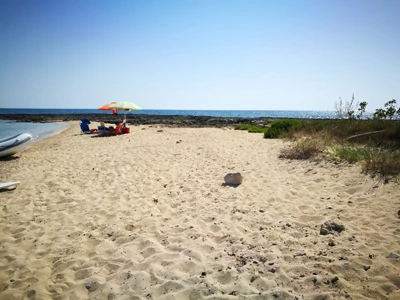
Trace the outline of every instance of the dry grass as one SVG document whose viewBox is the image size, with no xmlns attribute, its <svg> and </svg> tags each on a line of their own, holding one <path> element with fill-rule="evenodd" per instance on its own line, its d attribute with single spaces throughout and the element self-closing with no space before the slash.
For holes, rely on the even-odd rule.
<svg viewBox="0 0 400 300">
<path fill-rule="evenodd" d="M 294 143 L 282 150 L 279 156 L 280 158 L 295 159 L 306 159 L 311 158 L 322 152 L 326 149 L 330 149 L 329 154 L 333 158 L 340 159 L 352 163 L 360 163 L 364 171 L 371 174 L 390 175 L 398 176 L 400 173 L 400 121 L 368 120 L 325 120 L 327 121 L 304 122 L 289 132 L 289 137 Z M 360 134 L 361 135 L 348 141 L 349 136 Z M 371 131 L 375 130 L 381 130 L 377 133 Z"/>
<path fill-rule="evenodd" d="M 321 139 L 316 138 L 312 137 L 303 137 L 294 142 L 294 144 L 281 150 L 279 157 L 281 158 L 294 159 L 308 159 L 315 156 L 319 153 L 323 151 L 325 147 L 325 142 Z"/>
<path fill-rule="evenodd" d="M 374 149 L 368 154 L 370 155 L 363 160 L 362 165 L 364 171 L 372 174 L 391 175 L 400 175 L 400 151 L 394 151 L 378 149 Z"/>
</svg>

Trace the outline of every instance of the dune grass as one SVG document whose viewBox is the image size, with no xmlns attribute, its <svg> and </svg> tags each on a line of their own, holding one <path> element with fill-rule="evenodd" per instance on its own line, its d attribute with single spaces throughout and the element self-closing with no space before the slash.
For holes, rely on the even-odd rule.
<svg viewBox="0 0 400 300">
<path fill-rule="evenodd" d="M 323 151 L 324 147 L 323 141 L 312 137 L 304 137 L 295 141 L 293 145 L 290 146 L 283 149 L 282 150 L 279 156 L 280 158 L 295 159 L 308 159 L 314 156 Z"/>
<path fill-rule="evenodd" d="M 291 159 L 307 159 L 315 156 L 330 148 L 330 155 L 347 162 L 352 163 L 360 163 L 364 172 L 373 174 L 390 175 L 400 175 L 400 121 L 396 120 L 351 120 L 341 119 L 335 120 L 299 121 L 296 125 L 289 128 L 287 132 L 287 137 L 294 141 L 291 145 L 281 150 L 280 157 Z"/>
</svg>

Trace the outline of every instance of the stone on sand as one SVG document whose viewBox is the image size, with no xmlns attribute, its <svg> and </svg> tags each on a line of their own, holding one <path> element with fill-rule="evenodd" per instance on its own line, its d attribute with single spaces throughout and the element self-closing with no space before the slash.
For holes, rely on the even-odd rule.
<svg viewBox="0 0 400 300">
<path fill-rule="evenodd" d="M 242 182 L 242 177 L 240 173 L 238 172 L 236 173 L 230 173 L 226 174 L 224 178 L 225 184 L 230 185 L 240 185 Z"/>
</svg>

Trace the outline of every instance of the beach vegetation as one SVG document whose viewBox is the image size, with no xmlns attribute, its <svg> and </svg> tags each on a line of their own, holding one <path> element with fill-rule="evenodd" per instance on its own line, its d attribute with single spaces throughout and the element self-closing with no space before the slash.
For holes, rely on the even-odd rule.
<svg viewBox="0 0 400 300">
<path fill-rule="evenodd" d="M 296 120 L 290 119 L 286 119 L 282 120 L 278 120 L 271 123 L 268 128 L 265 132 L 264 134 L 264 138 L 273 138 L 271 139 L 286 137 L 292 129 L 298 127 L 300 124 L 300 122 Z"/>
<path fill-rule="evenodd" d="M 363 170 L 368 173 L 375 174 L 389 175 L 393 175 L 398 176 L 400 173 L 400 150 L 394 151 L 390 149 L 374 149 L 366 159 L 362 163 Z"/>
<path fill-rule="evenodd" d="M 315 156 L 319 153 L 323 151 L 324 147 L 324 143 L 320 140 L 312 137 L 303 137 L 293 142 L 295 143 L 285 148 L 280 152 L 279 158 L 295 159 L 308 159 Z"/>
<path fill-rule="evenodd" d="M 354 119 L 355 117 L 354 112 L 355 114 L 355 108 L 359 106 L 359 102 L 355 100 L 354 92 L 350 101 L 346 101 L 344 102 L 340 96 L 339 100 L 335 102 L 334 108 L 336 114 L 339 119 L 343 119 L 345 118 L 350 119 Z"/>
<path fill-rule="evenodd" d="M 363 171 L 366 173 L 386 175 L 400 175 L 400 151 L 387 148 L 383 148 L 364 146 L 354 145 L 342 146 L 344 145 L 336 147 L 335 152 L 336 156 L 350 163 L 360 163 Z"/>
<path fill-rule="evenodd" d="M 269 129 L 263 126 L 252 124 L 238 124 L 240 125 L 236 125 L 234 129 L 237 130 L 245 130 L 251 133 L 263 133 L 267 131 Z"/>
<path fill-rule="evenodd" d="M 400 174 L 400 122 L 399 117 L 400 109 L 396 107 L 396 100 L 392 100 L 385 103 L 384 107 L 376 110 L 372 119 L 367 119 L 363 118 L 367 104 L 366 102 L 357 103 L 358 107 L 356 115 L 354 109 L 354 94 L 352 100 L 344 105 L 340 100 L 337 105 L 338 111 L 346 115 L 342 118 L 326 120 L 307 120 L 297 121 L 296 126 L 291 126 L 286 135 L 293 143 L 281 150 L 280 157 L 292 159 L 305 159 L 320 155 L 326 155 L 332 158 L 348 162 L 352 164 L 359 163 L 365 173 L 388 175 Z"/>
<path fill-rule="evenodd" d="M 350 163 L 351 164 L 359 162 L 365 159 L 370 156 L 371 152 L 371 148 L 355 145 L 350 145 L 346 146 L 342 145 L 339 145 L 335 147 L 333 152 L 335 157 L 337 157 Z"/>
<path fill-rule="evenodd" d="M 377 119 L 387 119 L 392 120 L 395 118 L 399 118 L 400 112 L 400 108 L 396 108 L 396 101 L 397 100 L 393 99 L 384 104 L 384 108 L 382 108 L 376 109 L 375 113 L 373 115 L 374 118 Z"/>
</svg>

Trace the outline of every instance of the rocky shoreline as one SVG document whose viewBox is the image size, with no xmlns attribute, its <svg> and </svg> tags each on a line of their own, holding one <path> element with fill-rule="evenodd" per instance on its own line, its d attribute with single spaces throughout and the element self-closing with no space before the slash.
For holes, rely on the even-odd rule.
<svg viewBox="0 0 400 300">
<path fill-rule="evenodd" d="M 127 115 L 127 123 L 130 125 L 152 125 L 159 124 L 167 126 L 182 127 L 227 127 L 234 126 L 238 124 L 262 124 L 266 121 L 270 120 L 274 120 L 274 118 L 231 118 L 221 117 L 199 116 L 166 115 L 165 115 Z M 122 121 L 124 115 L 100 114 L 0 114 L 0 120 L 10 120 L 20 122 L 26 122 L 45 123 L 56 122 L 79 121 L 80 119 L 87 118 L 94 122 L 116 123 Z"/>
</svg>

